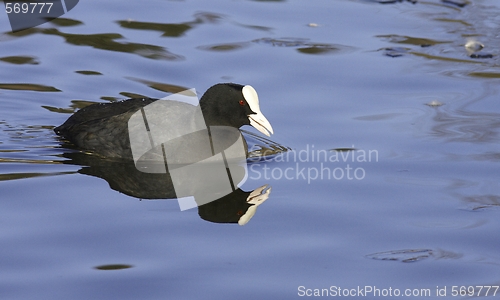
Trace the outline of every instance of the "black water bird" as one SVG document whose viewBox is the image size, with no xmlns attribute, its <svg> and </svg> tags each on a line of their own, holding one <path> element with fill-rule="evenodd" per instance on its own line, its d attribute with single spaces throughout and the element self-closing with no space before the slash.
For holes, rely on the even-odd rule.
<svg viewBox="0 0 500 300">
<path fill-rule="evenodd" d="M 106 157 L 132 159 L 132 153 L 129 134 L 128 122 L 132 115 L 148 105 L 158 100 L 149 98 L 136 98 L 117 102 L 93 104 L 78 111 L 67 119 L 65 123 L 55 128 L 55 133 L 61 136 L 80 148 Z M 230 83 L 221 83 L 210 87 L 200 99 L 199 104 L 206 126 L 226 126 L 237 128 L 246 125 L 252 126 L 267 136 L 273 133 L 272 126 L 260 110 L 258 96 L 253 86 Z M 181 125 L 185 131 L 185 128 L 197 122 L 189 119 L 189 112 L 197 108 L 197 106 L 177 101 L 169 101 L 167 106 L 168 110 L 159 112 L 164 115 L 159 116 L 162 128 L 175 132 Z"/>
</svg>

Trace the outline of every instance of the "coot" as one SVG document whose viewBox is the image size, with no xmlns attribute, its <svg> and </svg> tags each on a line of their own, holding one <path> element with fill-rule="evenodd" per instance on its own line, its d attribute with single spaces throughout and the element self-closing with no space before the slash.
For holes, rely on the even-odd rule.
<svg viewBox="0 0 500 300">
<path fill-rule="evenodd" d="M 74 114 L 63 124 L 54 129 L 55 133 L 65 138 L 81 149 L 87 150 L 106 157 L 132 159 L 132 155 L 128 129 L 128 122 L 131 116 L 142 108 L 158 100 L 149 98 L 136 98 L 118 102 L 93 104 L 82 109 Z M 273 131 L 272 127 L 260 110 L 258 96 L 254 88 L 250 86 L 231 83 L 220 83 L 209 88 L 202 97 L 199 103 L 205 122 L 207 126 L 227 126 L 238 128 L 244 125 L 251 125 L 268 137 Z M 186 103 L 171 101 L 168 111 L 162 116 L 163 124 L 169 130 L 175 130 L 181 120 L 182 111 L 193 109 L 192 105 Z"/>
</svg>

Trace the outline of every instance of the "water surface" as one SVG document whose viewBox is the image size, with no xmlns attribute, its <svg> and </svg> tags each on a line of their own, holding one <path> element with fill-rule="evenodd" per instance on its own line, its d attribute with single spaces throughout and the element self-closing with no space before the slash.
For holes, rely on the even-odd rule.
<svg viewBox="0 0 500 300">
<path fill-rule="evenodd" d="M 446 1 L 340 1 L 152 1 L 145 3 L 126 1 L 82 1 L 61 19 L 13 34 L 5 17 L 0 20 L 0 218 L 2 246 L 0 250 L 0 294 L 3 299 L 291 299 L 306 289 L 373 287 L 435 293 L 445 287 L 450 298 L 452 286 L 500 285 L 499 227 L 500 187 L 498 173 L 500 158 L 499 45 L 497 34 L 500 24 L 498 3 L 492 0 Z M 52 131 L 73 112 L 91 103 L 114 101 L 137 96 L 160 97 L 194 86 L 200 94 L 218 81 L 251 84 L 259 93 L 262 110 L 276 131 L 268 143 L 246 134 L 252 144 L 287 152 L 249 163 L 248 179 L 242 187 L 245 193 L 268 184 L 273 190 L 247 225 L 217 223 L 201 218 L 197 209 L 180 212 L 177 200 L 152 200 L 117 191 L 116 186 L 96 175 L 91 166 L 107 164 L 62 142 Z M 465 46 L 471 39 L 485 47 L 472 53 Z"/>
</svg>

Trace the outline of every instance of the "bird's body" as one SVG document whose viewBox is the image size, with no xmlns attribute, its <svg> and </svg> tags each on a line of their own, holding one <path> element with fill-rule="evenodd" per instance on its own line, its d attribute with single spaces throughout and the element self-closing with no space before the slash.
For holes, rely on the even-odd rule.
<svg viewBox="0 0 500 300">
<path fill-rule="evenodd" d="M 271 125 L 260 111 L 257 94 L 252 87 L 229 83 L 213 85 L 202 97 L 198 106 L 176 101 L 169 101 L 163 104 L 164 108 L 156 117 L 161 127 L 175 135 L 179 130 L 184 131 L 192 126 L 194 128 L 199 127 L 198 121 L 191 117 L 196 109 L 201 109 L 206 126 L 226 126 L 238 128 L 244 125 L 251 125 L 268 136 L 272 129 Z M 93 104 L 80 110 L 74 114 L 63 124 L 55 128 L 54 131 L 81 149 L 91 151 L 105 157 L 132 159 L 132 153 L 129 134 L 129 119 L 137 112 L 142 110 L 159 99 L 137 98 L 118 102 Z"/>
<path fill-rule="evenodd" d="M 88 106 L 80 110 L 74 114 L 62 125 L 53 129 L 57 134 L 65 138 L 78 147 L 87 150 L 95 152 L 105 157 L 124 158 L 132 158 L 127 123 L 131 116 L 143 107 L 157 100 L 147 98 L 145 99 L 131 99 L 123 101 L 110 103 L 101 103 Z"/>
</svg>

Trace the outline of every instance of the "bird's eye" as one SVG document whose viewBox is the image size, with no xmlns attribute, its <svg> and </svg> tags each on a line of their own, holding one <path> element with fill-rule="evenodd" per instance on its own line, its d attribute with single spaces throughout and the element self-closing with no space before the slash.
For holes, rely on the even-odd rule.
<svg viewBox="0 0 500 300">
<path fill-rule="evenodd" d="M 243 106 L 247 103 L 243 100 L 240 100 L 239 103 L 242 107 Z"/>
</svg>

